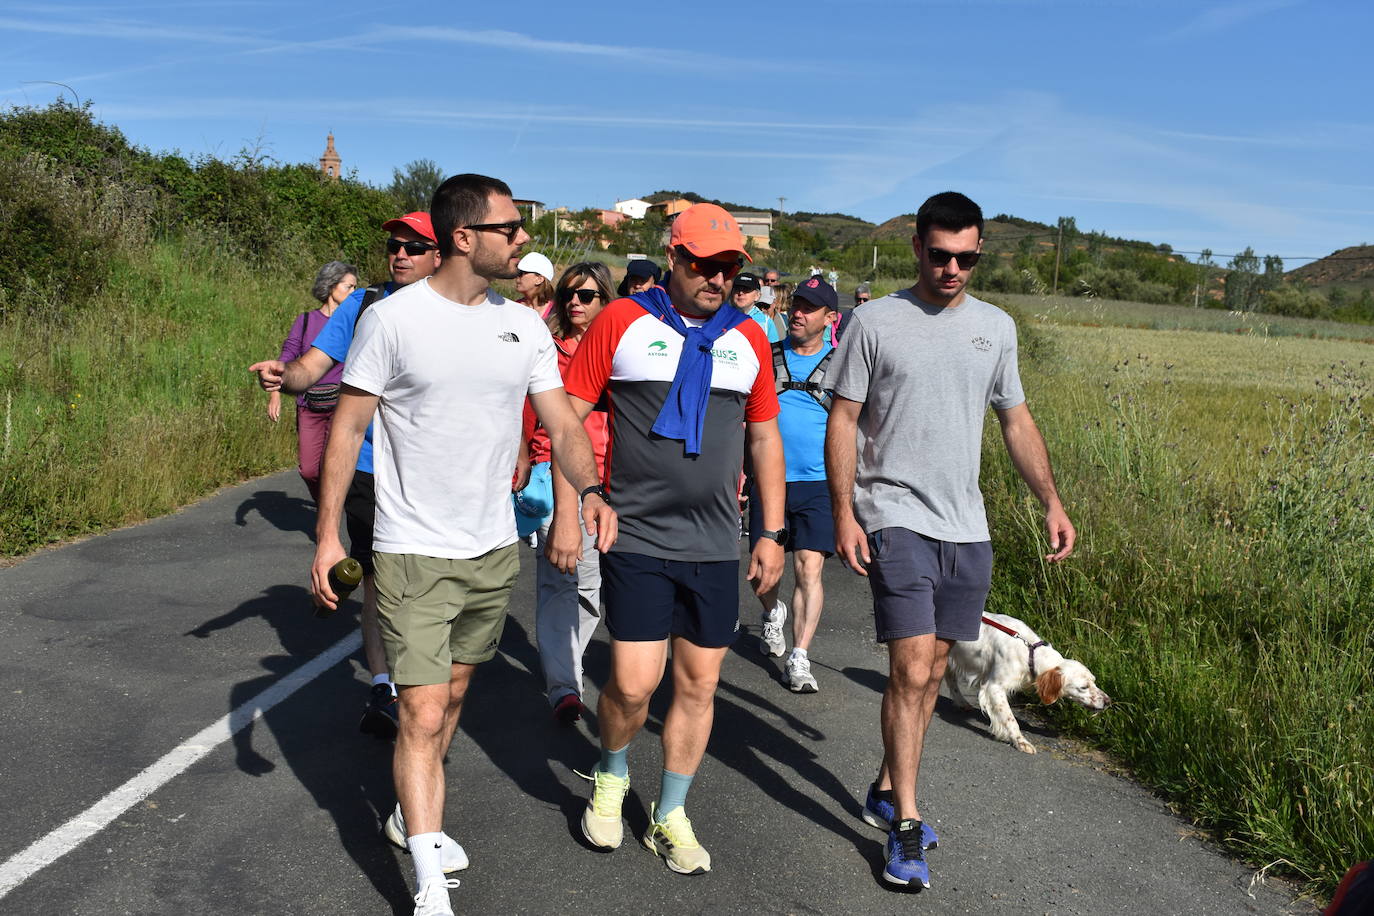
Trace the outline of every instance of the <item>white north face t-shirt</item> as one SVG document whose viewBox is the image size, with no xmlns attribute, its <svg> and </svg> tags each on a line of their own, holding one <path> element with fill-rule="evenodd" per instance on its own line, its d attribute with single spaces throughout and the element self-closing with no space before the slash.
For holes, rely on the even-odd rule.
<svg viewBox="0 0 1374 916">
<path fill-rule="evenodd" d="M 426 278 L 372 305 L 363 316 L 345 363 L 343 383 L 380 396 L 374 427 L 374 469 L 376 494 L 375 551 L 457 559 L 475 558 L 517 540 L 511 495 L 525 395 L 562 387 L 551 334 L 534 311 L 489 291 L 486 303 L 474 307 L 454 302 L 434 292 Z"/>
</svg>

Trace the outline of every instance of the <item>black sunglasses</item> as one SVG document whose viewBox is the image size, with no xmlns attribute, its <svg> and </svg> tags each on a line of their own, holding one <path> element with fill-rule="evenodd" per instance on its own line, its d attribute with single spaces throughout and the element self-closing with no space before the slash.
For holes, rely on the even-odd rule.
<svg viewBox="0 0 1374 916">
<path fill-rule="evenodd" d="M 501 223 L 477 224 L 467 225 L 462 228 L 483 231 L 491 231 L 504 234 L 508 242 L 512 242 L 515 236 L 525 225 L 525 221 L 522 216 L 520 219 Z"/>
<path fill-rule="evenodd" d="M 977 251 L 951 252 L 937 248 L 925 248 L 927 258 L 934 267 L 943 267 L 952 259 L 957 260 L 960 269 L 967 270 L 975 266 L 981 257 L 981 253 Z"/>
<path fill-rule="evenodd" d="M 397 255 L 404 248 L 406 254 L 412 257 L 417 257 L 428 251 L 437 250 L 438 246 L 432 243 L 416 240 L 404 241 L 390 237 L 386 242 L 386 249 L 389 255 Z"/>
<path fill-rule="evenodd" d="M 706 278 L 713 277 L 717 274 L 723 274 L 725 280 L 731 280 L 743 269 L 744 263 L 742 257 L 730 261 L 699 258 L 682 246 L 678 246 L 674 249 L 678 257 L 685 262 L 693 271 Z"/>
<path fill-rule="evenodd" d="M 589 289 L 578 289 L 569 291 L 569 303 L 575 298 L 584 305 L 589 305 L 602 294 L 597 290 Z"/>
</svg>

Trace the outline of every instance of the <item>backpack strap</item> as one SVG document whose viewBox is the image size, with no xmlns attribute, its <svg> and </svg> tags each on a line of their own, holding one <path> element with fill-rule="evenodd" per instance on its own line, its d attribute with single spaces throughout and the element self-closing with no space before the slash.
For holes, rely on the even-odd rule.
<svg viewBox="0 0 1374 916">
<path fill-rule="evenodd" d="M 833 347 L 822 358 L 803 382 L 792 379 L 783 350 L 783 342 L 772 343 L 775 377 L 775 389 L 778 394 L 788 390 L 805 391 L 826 410 L 830 411 L 832 400 L 832 391 L 824 386 L 824 380 L 827 368 L 835 352 Z"/>
<path fill-rule="evenodd" d="M 775 381 L 775 393 L 780 393 L 788 388 L 792 380 L 783 350 L 783 341 L 770 343 L 772 352 Z"/>
<path fill-rule="evenodd" d="M 363 314 L 373 303 L 387 295 L 385 282 L 366 287 L 361 305 L 355 319 L 354 330 L 356 334 L 357 325 Z"/>
</svg>

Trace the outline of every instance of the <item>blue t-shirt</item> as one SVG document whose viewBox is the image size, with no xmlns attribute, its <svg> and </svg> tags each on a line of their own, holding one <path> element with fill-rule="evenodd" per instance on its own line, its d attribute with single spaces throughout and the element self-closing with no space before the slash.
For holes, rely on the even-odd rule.
<svg viewBox="0 0 1374 916">
<path fill-rule="evenodd" d="M 776 343 L 782 339 L 782 335 L 777 326 L 764 311 L 755 305 L 750 307 L 750 311 L 746 313 L 751 318 L 763 329 L 768 338 L 769 343 Z"/>
<path fill-rule="evenodd" d="M 784 390 L 778 396 L 781 411 L 778 418 L 779 428 L 784 447 L 787 481 L 808 481 L 825 480 L 824 443 L 828 412 L 809 392 L 797 390 Z M 804 382 L 833 346 L 825 342 L 816 354 L 804 355 L 792 351 L 790 336 L 783 344 L 783 355 L 792 380 Z"/>
<path fill-rule="evenodd" d="M 335 309 L 328 322 L 313 341 L 312 346 L 319 349 L 337 363 L 344 362 L 352 342 L 359 312 L 366 293 L 366 288 L 358 288 Z M 369 474 L 373 473 L 372 450 L 372 424 L 369 423 L 359 454 L 356 469 Z M 389 281 L 383 288 L 383 298 L 399 288 Z"/>
</svg>

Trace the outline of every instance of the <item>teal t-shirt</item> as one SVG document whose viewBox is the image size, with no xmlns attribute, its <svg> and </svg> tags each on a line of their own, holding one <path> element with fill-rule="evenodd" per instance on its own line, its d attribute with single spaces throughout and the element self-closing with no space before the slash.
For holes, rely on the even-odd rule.
<svg viewBox="0 0 1374 916">
<path fill-rule="evenodd" d="M 828 412 L 809 392 L 796 390 L 785 390 L 779 394 L 780 411 L 778 422 L 784 448 L 787 481 L 813 481 L 826 479 L 824 459 L 824 443 Z M 823 358 L 833 347 L 825 342 L 816 354 L 800 355 L 791 349 L 791 338 L 783 342 L 783 353 L 791 378 L 795 381 L 805 381 Z"/>
</svg>

